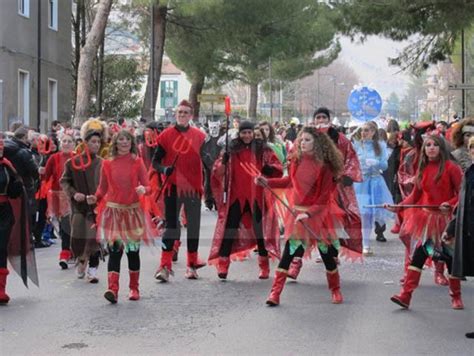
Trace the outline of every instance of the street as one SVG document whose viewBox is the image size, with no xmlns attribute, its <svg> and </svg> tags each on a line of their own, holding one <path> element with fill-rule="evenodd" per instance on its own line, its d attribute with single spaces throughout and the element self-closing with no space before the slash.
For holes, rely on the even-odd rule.
<svg viewBox="0 0 474 356">
<path fill-rule="evenodd" d="M 122 259 L 122 270 L 118 304 L 112 305 L 102 297 L 106 287 L 106 265 L 102 263 L 99 268 L 100 284 L 91 284 L 76 278 L 73 266 L 65 271 L 60 270 L 57 261 L 60 244 L 36 251 L 41 288 L 32 285 L 26 290 L 17 275 L 10 273 L 7 290 L 11 298 L 9 305 L 0 307 L 0 342 L 2 355 L 87 355 L 174 354 L 178 355 L 201 354 L 259 354 L 286 355 L 307 354 L 342 355 L 360 354 L 369 355 L 412 355 L 419 354 L 442 355 L 472 355 L 473 341 L 465 338 L 464 333 L 474 330 L 474 282 L 472 278 L 461 284 L 465 309 L 460 312 L 452 309 L 447 287 L 434 285 L 433 271 L 425 269 L 420 287 L 415 291 L 410 310 L 402 310 L 388 299 L 399 290 L 399 279 L 402 273 L 403 247 L 397 237 L 388 233 L 386 243 L 374 242 L 375 256 L 354 264 L 343 261 L 340 267 L 341 285 L 344 301 L 342 305 L 332 305 L 323 265 L 306 260 L 298 282 L 287 282 L 278 307 L 271 308 L 264 305 L 273 280 L 258 280 L 257 258 L 254 254 L 248 261 L 231 263 L 228 280 L 224 282 L 218 280 L 214 266 L 199 270 L 200 280 L 184 280 L 185 262 L 185 248 L 181 249 L 178 262 L 174 264 L 175 275 L 168 284 L 160 284 L 152 277 L 158 263 L 159 251 L 157 247 L 143 247 L 141 251 L 142 266 L 140 281 L 141 301 L 128 301 L 128 271 L 125 255 Z M 201 230 L 201 258 L 207 258 L 217 213 L 203 211 Z M 272 265 L 272 277 L 276 264 L 276 260 Z M 184 247 L 186 241 L 184 233 L 182 239 Z"/>
</svg>

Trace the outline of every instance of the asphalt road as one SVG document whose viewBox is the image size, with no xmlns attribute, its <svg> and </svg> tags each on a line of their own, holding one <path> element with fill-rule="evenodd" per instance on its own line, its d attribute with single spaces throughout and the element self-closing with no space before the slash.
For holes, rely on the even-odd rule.
<svg viewBox="0 0 474 356">
<path fill-rule="evenodd" d="M 390 296 L 399 291 L 398 281 L 402 271 L 403 247 L 396 237 L 388 234 L 388 243 L 374 243 L 375 255 L 360 263 L 351 264 L 343 261 L 340 267 L 342 292 L 345 299 L 344 304 L 336 305 L 331 304 L 323 266 L 312 261 L 306 261 L 298 282 L 287 282 L 281 298 L 281 306 L 274 308 L 266 307 L 265 302 L 273 280 L 258 280 L 257 257 L 253 256 L 248 261 L 232 263 L 227 282 L 219 281 L 214 268 L 207 267 L 199 271 L 201 279 L 194 281 L 184 279 L 185 264 L 184 249 L 180 252 L 180 260 L 174 265 L 175 276 L 169 284 L 158 284 L 153 277 L 160 253 L 158 248 L 142 247 L 141 301 L 136 302 L 128 301 L 128 275 L 125 257 L 122 261 L 121 286 L 118 305 L 111 305 L 102 297 L 106 287 L 106 265 L 100 265 L 100 283 L 95 285 L 76 279 L 73 268 L 62 272 L 57 263 L 59 245 L 36 251 L 40 278 L 40 287 L 24 288 L 18 276 L 10 274 L 7 290 L 12 299 L 8 305 L 0 307 L 0 355 L 141 355 L 148 354 L 187 355 L 256 354 L 289 355 L 302 354 L 347 355 L 355 354 L 368 355 L 472 355 L 474 341 L 464 338 L 465 331 L 474 331 L 474 279 L 463 283 L 463 297 L 465 309 L 461 311 L 452 310 L 447 287 L 435 286 L 432 271 L 425 269 L 420 287 L 415 291 L 410 310 L 402 310 L 389 300 Z M 203 212 L 201 255 L 207 257 L 216 217 L 214 212 Z"/>
</svg>

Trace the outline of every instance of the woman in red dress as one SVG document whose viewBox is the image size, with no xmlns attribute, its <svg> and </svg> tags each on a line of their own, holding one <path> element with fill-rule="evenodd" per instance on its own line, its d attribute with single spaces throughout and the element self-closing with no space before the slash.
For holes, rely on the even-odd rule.
<svg viewBox="0 0 474 356">
<path fill-rule="evenodd" d="M 403 211 L 403 221 L 400 232 L 400 237 L 410 251 L 414 251 L 412 255 L 410 264 L 406 273 L 404 283 L 400 294 L 392 296 L 391 300 L 406 310 L 409 306 L 412 294 L 417 287 L 419 283 L 423 266 L 428 258 L 433 256 L 434 251 L 441 249 L 441 237 L 452 215 L 452 211 L 458 200 L 458 195 L 462 179 L 462 170 L 458 165 L 449 159 L 449 153 L 442 138 L 433 135 L 425 138 L 421 150 L 419 165 L 414 188 L 411 194 L 402 201 L 401 205 L 411 204 L 418 205 L 433 206 L 433 208 L 411 208 Z M 460 279 L 449 276 L 449 288 L 452 299 L 452 308 L 457 309 L 464 309 L 462 307 Z M 396 212 L 397 208 L 386 206 L 387 209 Z M 448 264 L 448 272 L 451 273 L 451 264 Z"/>
<path fill-rule="evenodd" d="M 63 270 L 68 268 L 68 262 L 72 257 L 71 246 L 70 248 L 71 241 L 70 232 L 71 234 L 70 220 L 71 208 L 69 199 L 67 195 L 62 189 L 59 181 L 63 174 L 66 161 L 70 158 L 75 146 L 74 139 L 71 134 L 63 134 L 60 139 L 60 150 L 49 157 L 45 168 L 40 168 L 40 173 L 44 182 L 50 181 L 51 187 L 47 194 L 47 204 L 48 206 L 46 214 L 49 219 L 56 219 L 59 223 L 59 231 L 61 239 L 61 251 L 59 257 L 59 264 Z"/>
<path fill-rule="evenodd" d="M 139 290 L 139 279 L 140 265 L 139 250 L 141 240 L 148 241 L 156 236 L 149 217 L 145 214 L 140 202 L 140 197 L 150 192 L 149 183 L 145 166 L 141 158 L 137 157 L 137 149 L 134 136 L 126 130 L 122 130 L 113 137 L 111 151 L 111 160 L 103 160 L 100 182 L 95 195 L 87 196 L 87 202 L 91 205 L 99 201 L 100 206 L 97 221 L 97 232 L 98 240 L 106 242 L 109 250 L 108 273 L 108 289 L 103 296 L 112 303 L 116 303 L 118 296 L 121 258 L 125 250 L 128 260 L 130 280 L 130 289 L 129 300 L 136 300 L 140 299 Z"/>
<path fill-rule="evenodd" d="M 290 264 L 295 257 L 301 257 L 305 254 L 309 255 L 313 249 L 317 247 L 325 265 L 328 284 L 332 294 L 332 302 L 336 304 L 342 303 L 343 299 L 340 289 L 339 275 L 336 260 L 341 246 L 339 238 L 347 235 L 343 229 L 344 213 L 336 202 L 337 180 L 341 175 L 344 168 L 341 154 L 328 136 L 311 127 L 305 127 L 296 144 L 298 148 L 292 154 L 289 167 L 289 176 L 269 179 L 262 177 L 257 177 L 257 184 L 268 185 L 272 188 L 289 188 L 287 195 L 289 206 L 293 206 L 293 213 L 288 212 L 285 218 L 285 227 L 286 243 L 274 280 L 270 295 L 266 303 L 271 306 L 279 305 L 279 298 L 284 286 Z"/>
</svg>

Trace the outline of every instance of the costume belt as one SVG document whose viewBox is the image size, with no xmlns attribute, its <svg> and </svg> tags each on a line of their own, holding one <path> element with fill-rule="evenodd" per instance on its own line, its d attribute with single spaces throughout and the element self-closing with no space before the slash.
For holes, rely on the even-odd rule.
<svg viewBox="0 0 474 356">
<path fill-rule="evenodd" d="M 137 202 L 132 204 L 126 204 L 128 205 L 123 204 L 119 204 L 114 202 L 107 202 L 106 205 L 108 207 L 118 209 L 134 209 L 139 207 L 141 203 Z"/>
</svg>

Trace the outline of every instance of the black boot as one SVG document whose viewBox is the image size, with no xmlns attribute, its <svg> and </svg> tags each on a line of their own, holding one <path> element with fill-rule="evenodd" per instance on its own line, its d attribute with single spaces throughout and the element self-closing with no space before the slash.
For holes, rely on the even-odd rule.
<svg viewBox="0 0 474 356">
<path fill-rule="evenodd" d="M 381 225 L 377 222 L 375 222 L 375 227 L 376 241 L 381 242 L 385 242 L 387 241 L 384 235 L 384 231 L 386 230 L 386 226 L 385 224 Z"/>
<path fill-rule="evenodd" d="M 474 332 L 469 332 L 471 333 L 466 333 L 466 337 L 472 339 L 474 339 Z"/>
</svg>

